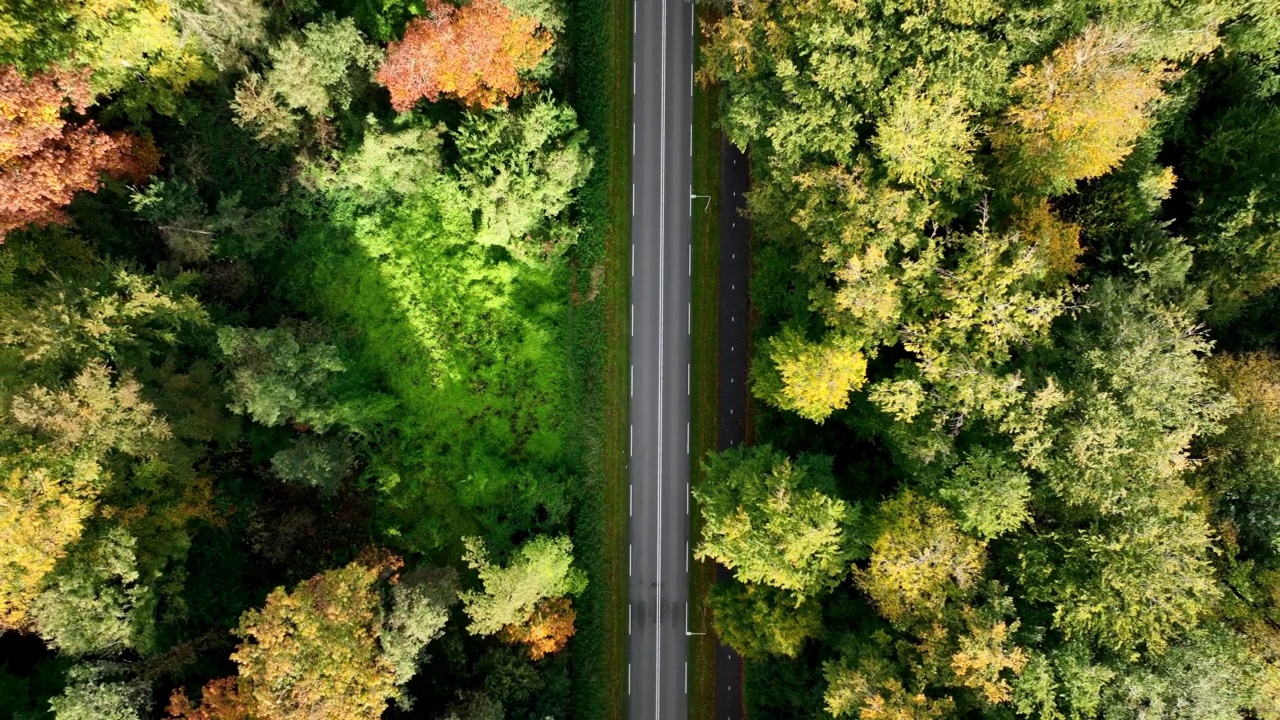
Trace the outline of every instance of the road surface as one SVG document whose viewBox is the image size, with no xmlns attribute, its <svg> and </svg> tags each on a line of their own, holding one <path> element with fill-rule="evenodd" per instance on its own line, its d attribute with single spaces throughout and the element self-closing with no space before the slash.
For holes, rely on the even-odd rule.
<svg viewBox="0 0 1280 720">
<path fill-rule="evenodd" d="M 748 337 L 750 304 L 748 290 L 749 268 L 749 224 L 742 215 L 749 178 L 747 158 L 727 140 L 722 138 L 721 149 L 719 240 L 720 271 L 719 286 L 718 361 L 720 382 L 717 413 L 717 451 L 739 446 L 746 440 L 747 380 L 749 361 Z M 716 720 L 740 720 L 744 714 L 743 689 L 743 666 L 741 658 L 727 646 L 718 643 L 716 650 Z M 717 581 L 729 581 L 733 574 L 724 567 L 717 567 Z"/>
<path fill-rule="evenodd" d="M 685 0 L 633 0 L 633 98 L 630 459 L 628 716 L 634 720 L 687 718 L 689 478 L 691 267 L 691 185 L 693 5 Z"/>
</svg>

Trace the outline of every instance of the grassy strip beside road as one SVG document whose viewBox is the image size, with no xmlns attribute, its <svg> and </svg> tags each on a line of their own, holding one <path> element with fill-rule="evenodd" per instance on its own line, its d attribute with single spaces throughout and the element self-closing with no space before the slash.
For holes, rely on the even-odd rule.
<svg viewBox="0 0 1280 720">
<path fill-rule="evenodd" d="M 697 87 L 694 92 L 693 182 L 696 193 L 711 196 L 709 207 L 702 199 L 697 202 L 693 227 L 693 333 L 692 366 L 694 393 L 692 399 L 692 481 L 695 486 L 701 481 L 700 459 L 716 448 L 717 430 L 719 277 L 720 135 L 717 124 L 718 87 Z M 712 720 L 715 712 L 715 645 L 711 635 L 690 638 L 690 720 Z M 710 631 L 710 614 L 706 604 L 707 594 L 714 580 L 714 564 L 707 562 L 693 563 L 690 581 L 690 630 L 696 632 Z M 711 7 L 700 6 L 698 20 L 700 29 L 713 20 Z M 691 520 L 691 537 L 696 543 L 700 532 L 700 515 L 695 507 Z"/>
<path fill-rule="evenodd" d="M 584 481 L 574 528 L 575 553 L 590 576 L 590 585 L 580 600 L 579 627 L 573 642 L 573 667 L 576 696 L 574 717 L 619 720 L 625 717 L 627 638 L 627 576 L 625 562 L 627 531 L 628 320 L 630 223 L 629 210 L 630 149 L 630 14 L 627 0 L 573 0 L 572 11 L 573 102 L 590 137 L 595 153 L 596 168 L 580 195 L 581 222 L 585 230 L 575 250 L 575 290 L 571 324 L 573 363 L 581 417 L 576 429 L 583 462 Z"/>
</svg>

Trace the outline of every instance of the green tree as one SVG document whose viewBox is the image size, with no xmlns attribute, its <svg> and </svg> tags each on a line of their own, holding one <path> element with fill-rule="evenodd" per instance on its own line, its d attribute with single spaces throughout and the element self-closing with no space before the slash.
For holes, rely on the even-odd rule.
<svg viewBox="0 0 1280 720">
<path fill-rule="evenodd" d="M 562 220 L 577 188 L 584 183 L 593 165 L 584 132 L 578 128 L 576 113 L 569 106 L 555 103 L 549 96 L 543 96 L 515 111 L 497 109 L 489 113 L 470 115 L 453 136 L 460 156 L 457 166 L 461 188 L 472 211 L 478 215 L 477 242 L 506 247 L 516 259 L 530 263 L 547 262 L 561 255 L 576 239 L 576 230 Z"/>
<path fill-rule="evenodd" d="M 881 503 L 872 521 L 873 537 L 868 567 L 854 569 L 854 579 L 885 618 L 894 623 L 926 622 L 941 613 L 948 601 L 964 597 L 973 591 L 984 570 L 985 556 L 983 544 L 963 534 L 946 509 L 908 490 Z"/>
<path fill-rule="evenodd" d="M 1127 503 L 1140 507 L 1168 490 L 1177 498 L 1183 485 L 1181 473 L 1191 467 L 1190 444 L 1196 435 L 1215 433 L 1231 408 L 1230 399 L 1214 387 L 1202 359 L 1212 346 L 1182 310 L 1157 301 L 1148 287 L 1105 280 L 1096 284 L 1084 300 L 1091 307 L 1076 320 L 1058 344 L 1062 396 L 1025 417 L 1013 419 L 1017 446 L 1026 466 L 1040 472 L 1055 496 L 1068 505 L 1106 514 L 1123 512 Z"/>
<path fill-rule="evenodd" d="M 239 124 L 254 131 L 261 140 L 272 145 L 288 145 L 297 141 L 304 120 L 321 120 L 345 110 L 367 81 L 370 74 L 381 58 L 381 53 L 367 42 L 350 17 L 339 20 L 329 19 L 308 25 L 299 33 L 288 36 L 269 50 L 270 68 L 263 74 L 250 74 L 239 83 L 233 104 Z"/>
<path fill-rule="evenodd" d="M 144 682 L 123 678 L 120 669 L 108 663 L 74 665 L 67 673 L 67 684 L 60 695 L 51 699 L 49 704 L 55 720 L 142 720 L 147 717 L 151 704 L 150 689 Z"/>
<path fill-rule="evenodd" d="M 404 686 L 417 672 L 418 666 L 427 645 L 441 636 L 449 617 L 450 608 L 458 601 L 458 582 L 456 572 L 451 569 L 419 568 L 402 575 L 391 590 L 391 607 L 379 639 L 383 652 L 394 671 L 397 685 Z"/>
<path fill-rule="evenodd" d="M 795 597 L 785 591 L 775 589 L 766 585 L 719 582 L 712 587 L 709 600 L 712 611 L 715 631 L 719 641 L 731 647 L 744 658 L 752 659 L 774 654 L 793 658 L 797 656 L 807 640 L 821 636 L 822 630 L 821 604 L 813 599 L 797 604 Z"/>
<path fill-rule="evenodd" d="M 1280 457 L 1280 362 L 1271 352 L 1238 354 L 1213 357 L 1209 364 L 1210 377 L 1236 400 L 1236 412 L 1226 419 L 1222 432 L 1200 441 L 1206 460 L 1197 470 L 1197 476 L 1209 489 L 1222 519 L 1231 521 L 1249 550 L 1280 554 Z"/>
<path fill-rule="evenodd" d="M 972 182 L 974 172 L 972 157 L 977 145 L 974 129 L 971 123 L 974 113 L 966 107 L 962 96 L 930 84 L 918 73 L 912 73 L 902 87 L 890 87 L 891 106 L 877 124 L 873 144 L 893 180 L 926 191 L 949 190 L 963 183 Z"/>
<path fill-rule="evenodd" d="M 315 324 L 299 323 L 266 329 L 224 327 L 218 329 L 218 344 L 227 362 L 230 376 L 228 386 L 233 401 L 228 407 L 236 413 L 243 414 L 266 426 L 276 426 L 291 423 L 297 426 L 306 426 L 321 432 L 338 423 L 352 424 L 358 414 L 334 398 L 335 376 L 347 370 L 335 346 L 328 342 L 326 332 Z"/>
<path fill-rule="evenodd" d="M 847 535 L 856 510 L 832 494 L 831 459 L 809 455 L 794 462 L 768 445 L 748 448 L 736 448 L 708 456 L 704 463 L 704 481 L 693 493 L 703 511 L 703 533 L 693 555 L 699 559 L 710 558 L 735 571 L 739 581 L 765 584 L 794 593 L 797 604 L 838 584 L 846 576 L 851 551 Z"/>
<path fill-rule="evenodd" d="M 1275 705 L 1267 706 L 1268 698 L 1263 694 L 1261 664 L 1240 638 L 1225 630 L 1215 628 L 1200 631 L 1147 662 L 1133 665 L 1107 689 L 1103 699 L 1101 717 L 1105 720 L 1116 720 L 1142 715 L 1146 717 L 1194 720 L 1235 720 L 1241 717 L 1274 715 Z"/>
<path fill-rule="evenodd" d="M 965 455 L 965 460 L 943 479 L 938 494 L 953 510 L 960 528 L 968 533 L 987 540 L 1017 529 L 1029 520 L 1030 477 L 1007 457 L 982 448 L 977 448 Z"/>
<path fill-rule="evenodd" d="M 1081 720 L 1098 717 L 1104 689 L 1117 677 L 1117 670 L 1094 659 L 1086 643 L 1076 640 L 1051 649 L 1046 653 L 1030 652 L 1026 666 L 1014 683 L 1013 706 L 1022 716 L 1055 720 Z"/>
<path fill-rule="evenodd" d="M 154 650 L 156 596 L 147 579 L 140 576 L 136 554 L 137 540 L 121 528 L 108 526 L 81 539 L 46 579 L 44 588 L 34 602 L 31 610 L 36 628 L 52 647 L 71 655 L 112 655 L 131 649 L 145 655 Z"/>
<path fill-rule="evenodd" d="M 1236 67 L 1245 66 L 1225 77 L 1211 76 L 1207 81 L 1233 88 L 1242 84 L 1254 91 L 1242 95 L 1210 92 L 1201 101 L 1201 111 L 1210 115 L 1203 129 L 1192 126 L 1186 132 L 1197 132 L 1188 147 L 1189 152 L 1178 169 L 1194 209 L 1187 231 L 1197 250 L 1192 276 L 1205 287 L 1211 303 L 1208 314 L 1212 320 L 1226 319 L 1238 312 L 1243 303 L 1280 283 L 1280 241 L 1280 155 L 1274 145 L 1263 140 L 1280 132 L 1280 109 L 1272 98 L 1262 97 L 1258 68 L 1237 61 Z"/>
<path fill-rule="evenodd" d="M 356 463 L 356 457 L 348 443 L 339 438 L 306 434 L 293 438 L 289 446 L 273 455 L 271 459 L 272 470 L 282 481 L 314 487 L 324 495 L 331 496 L 337 492 L 343 480 L 350 474 Z"/>
<path fill-rule="evenodd" d="M 371 117 L 359 148 L 329 164 L 318 164 L 309 168 L 309 180 L 327 192 L 336 194 L 353 203 L 374 207 L 383 201 L 420 195 L 429 190 L 433 181 L 441 175 L 444 168 L 440 152 L 442 128 L 406 124 L 398 120 L 388 133 Z"/>
<path fill-rule="evenodd" d="M 464 537 L 465 552 L 463 559 L 479 576 L 483 589 L 479 591 L 466 591 L 459 594 L 464 609 L 471 620 L 467 630 L 474 635 L 486 636 L 495 634 L 508 625 L 525 624 L 533 614 L 540 600 L 578 594 L 585 588 L 587 580 L 584 573 L 573 566 L 572 543 L 566 536 L 537 536 L 518 547 L 505 567 L 491 563 L 483 539 L 475 537 Z"/>
<path fill-rule="evenodd" d="M 174 9 L 174 17 L 182 31 L 199 39 L 201 47 L 221 72 L 245 71 L 253 57 L 267 41 L 267 22 L 270 14 L 260 0 L 196 0 L 179 2 Z"/>
<path fill-rule="evenodd" d="M 1018 572 L 1024 598 L 1052 607 L 1054 624 L 1069 637 L 1080 636 L 1120 654 L 1143 648 L 1159 653 L 1182 633 L 1194 628 L 1212 609 L 1222 594 L 1209 565 L 1210 528 L 1196 508 L 1172 504 L 1168 507 L 1152 506 L 1125 516 L 1095 521 L 1082 528 L 1042 534 L 1021 544 Z"/>
<path fill-rule="evenodd" d="M 139 357 L 177 343 L 184 332 L 208 324 L 207 312 L 195 298 L 185 292 L 184 278 L 172 281 L 141 275 L 117 264 L 105 264 L 91 271 L 88 278 L 63 278 L 51 274 L 48 281 L 23 287 L 21 292 L 0 294 L 0 344 L 18 348 L 27 362 L 65 361 L 69 364 L 80 364 L 92 357 L 103 357 L 133 365 L 146 362 Z"/>
</svg>

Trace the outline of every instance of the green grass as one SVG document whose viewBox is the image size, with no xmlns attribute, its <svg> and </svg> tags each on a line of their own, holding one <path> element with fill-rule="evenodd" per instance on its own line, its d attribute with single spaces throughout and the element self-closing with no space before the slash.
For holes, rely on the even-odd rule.
<svg viewBox="0 0 1280 720">
<path fill-rule="evenodd" d="M 577 433 L 570 441 L 582 459 L 584 483 L 578 500 L 573 533 L 578 558 L 591 581 L 580 601 L 579 626 L 572 646 L 576 717 L 620 720 L 625 717 L 627 640 L 626 611 L 627 473 L 629 248 L 630 244 L 629 192 L 630 172 L 629 129 L 631 108 L 629 86 L 631 16 L 625 0 L 575 0 L 572 6 L 570 34 L 573 71 L 571 98 L 591 139 L 597 167 L 580 194 L 579 208 L 584 231 L 572 258 L 575 278 L 570 314 L 571 382 L 579 399 Z"/>
<path fill-rule="evenodd" d="M 718 244 L 719 233 L 720 135 L 717 125 L 719 87 L 699 87 L 695 91 L 694 119 L 693 182 L 697 193 L 712 195 L 710 206 L 696 215 L 693 227 L 694 258 L 693 313 L 693 346 L 692 369 L 695 392 L 692 398 L 692 440 L 693 482 L 695 486 L 702 481 L 700 459 L 715 448 L 717 434 L 719 265 Z M 715 709 L 715 658 L 713 637 L 690 637 L 690 719 L 712 720 Z M 714 580 L 714 564 L 698 561 L 693 567 L 690 590 L 690 629 L 696 632 L 709 631 L 710 615 L 706 605 L 707 594 Z M 699 15 L 700 27 L 714 20 L 713 9 L 702 5 Z M 700 529 L 700 512 L 691 515 L 691 536 L 696 543 Z"/>
<path fill-rule="evenodd" d="M 351 353 L 349 374 L 374 379 L 397 402 L 390 423 L 376 434 L 371 469 L 382 495 L 376 518 L 379 530 L 396 548 L 449 561 L 460 557 L 459 537 L 482 532 L 496 553 L 528 531 L 562 531 L 567 522 L 573 471 L 566 442 L 571 410 L 564 377 L 567 271 L 490 261 L 490 250 L 470 240 L 468 218 L 447 212 L 429 192 L 390 209 L 354 214 L 336 212 L 302 232 L 294 248 L 292 299 L 331 326 Z"/>
</svg>

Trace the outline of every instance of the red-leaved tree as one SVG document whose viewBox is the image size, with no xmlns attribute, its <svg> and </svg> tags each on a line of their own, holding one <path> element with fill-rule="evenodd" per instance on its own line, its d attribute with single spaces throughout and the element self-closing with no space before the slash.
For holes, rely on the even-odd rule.
<svg viewBox="0 0 1280 720">
<path fill-rule="evenodd" d="M 390 91 L 392 106 L 399 111 L 407 111 L 419 100 L 425 98 L 433 102 L 443 95 L 457 98 L 472 108 L 488 108 L 505 103 L 508 98 L 533 87 L 519 75 L 535 67 L 553 43 L 534 19 L 515 15 L 500 0 L 475 0 L 461 9 L 441 0 L 428 0 L 426 17 L 415 18 L 409 25 L 402 40 L 390 44 L 386 58 L 375 76 Z"/>
<path fill-rule="evenodd" d="M 103 174 L 140 180 L 158 168 L 158 154 L 150 142 L 125 133 L 103 133 L 91 120 L 79 125 L 69 124 L 62 114 L 65 107 L 81 113 L 94 101 L 88 86 L 88 71 L 54 70 L 25 78 L 12 66 L 0 67 L 0 244 L 8 232 L 30 225 L 58 224 L 68 221 L 64 209 L 79 191 L 97 191 Z"/>
</svg>

